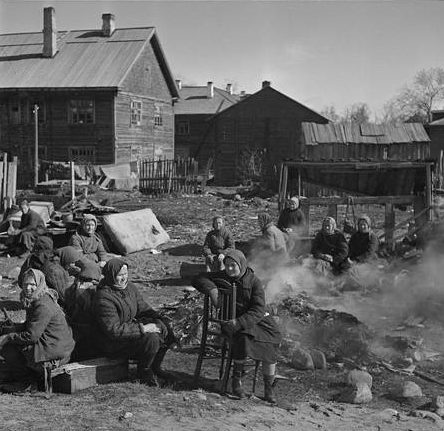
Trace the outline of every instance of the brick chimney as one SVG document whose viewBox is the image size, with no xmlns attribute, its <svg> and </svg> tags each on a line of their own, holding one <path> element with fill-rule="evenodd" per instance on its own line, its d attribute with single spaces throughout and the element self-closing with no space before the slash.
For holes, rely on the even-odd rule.
<svg viewBox="0 0 444 431">
<path fill-rule="evenodd" d="M 177 88 L 180 90 L 182 89 L 182 81 L 179 79 L 177 79 L 175 80 Z"/>
<path fill-rule="evenodd" d="M 271 82 L 269 81 L 263 81 L 262 84 L 262 89 L 267 88 L 265 87 L 269 87 L 271 86 Z"/>
<path fill-rule="evenodd" d="M 102 28 L 103 36 L 107 37 L 111 37 L 115 30 L 115 17 L 114 15 L 110 13 L 105 13 L 107 14 L 102 14 Z"/>
<path fill-rule="evenodd" d="M 214 86 L 213 82 L 209 81 L 208 83 L 207 81 L 207 98 L 213 98 L 214 96 Z"/>
<path fill-rule="evenodd" d="M 230 83 L 229 82 L 226 86 L 226 90 L 231 96 L 232 92 L 232 86 L 234 86 Z"/>
<path fill-rule="evenodd" d="M 54 57 L 57 52 L 57 33 L 55 15 L 55 8 L 51 7 L 44 8 L 43 25 L 43 51 L 42 53 L 43 57 L 50 58 Z"/>
</svg>

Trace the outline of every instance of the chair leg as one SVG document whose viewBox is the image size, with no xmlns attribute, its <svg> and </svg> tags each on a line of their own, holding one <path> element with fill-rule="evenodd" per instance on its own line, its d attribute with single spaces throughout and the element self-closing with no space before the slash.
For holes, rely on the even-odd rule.
<svg viewBox="0 0 444 431">
<path fill-rule="evenodd" d="M 226 362 L 223 374 L 221 388 L 221 392 L 224 393 L 228 390 L 227 389 L 232 363 L 231 345 L 230 347 L 229 345 L 226 360 Z"/>
<path fill-rule="evenodd" d="M 208 332 L 208 324 L 209 302 L 209 298 L 206 294 L 204 301 L 204 309 L 202 323 L 202 331 L 201 342 L 198 359 L 196 365 L 194 375 L 194 383 L 198 383 L 201 371 L 202 365 L 203 360 L 206 353 L 206 347 Z"/>
</svg>

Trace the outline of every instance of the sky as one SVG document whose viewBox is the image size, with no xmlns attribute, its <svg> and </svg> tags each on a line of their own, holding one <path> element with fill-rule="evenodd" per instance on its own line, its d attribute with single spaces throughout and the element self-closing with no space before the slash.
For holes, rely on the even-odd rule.
<svg viewBox="0 0 444 431">
<path fill-rule="evenodd" d="M 43 26 L 43 8 L 50 5 L 55 9 L 58 30 L 101 29 L 101 13 L 114 13 L 117 28 L 155 26 L 173 75 L 185 85 L 205 85 L 210 80 L 220 89 L 232 82 L 236 92 L 254 93 L 260 89 L 262 81 L 268 80 L 275 89 L 317 111 L 334 104 L 338 112 L 354 103 L 366 102 L 374 113 L 379 114 L 384 104 L 413 79 L 418 70 L 444 66 L 444 1 L 437 0 L 361 1 L 296 1 L 122 1 L 38 1 L 0 0 L 0 33 L 31 32 L 41 31 Z"/>
</svg>

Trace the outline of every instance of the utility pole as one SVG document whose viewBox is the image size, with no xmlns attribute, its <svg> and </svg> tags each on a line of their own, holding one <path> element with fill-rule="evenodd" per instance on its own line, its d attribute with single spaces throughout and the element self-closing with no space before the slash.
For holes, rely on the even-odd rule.
<svg viewBox="0 0 444 431">
<path fill-rule="evenodd" d="M 33 108 L 35 127 L 35 137 L 34 158 L 34 187 L 36 187 L 38 183 L 38 168 L 39 170 L 38 161 L 38 113 L 39 107 L 36 103 Z"/>
</svg>

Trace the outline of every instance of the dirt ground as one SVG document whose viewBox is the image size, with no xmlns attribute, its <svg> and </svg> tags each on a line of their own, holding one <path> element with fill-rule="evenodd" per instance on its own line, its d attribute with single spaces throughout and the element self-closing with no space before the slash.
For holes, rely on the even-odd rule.
<svg viewBox="0 0 444 431">
<path fill-rule="evenodd" d="M 255 397 L 240 401 L 217 393 L 216 362 L 204 366 L 203 377 L 199 388 L 193 385 L 192 377 L 197 356 L 194 350 L 176 350 L 167 353 L 164 366 L 172 377 L 162 388 L 150 388 L 133 381 L 103 385 L 85 390 L 73 395 L 53 394 L 49 400 L 41 393 L 22 395 L 0 395 L 0 430 L 167 430 L 286 430 L 290 429 L 311 430 L 444 430 L 444 422 L 439 417 L 417 412 L 425 409 L 432 396 L 444 395 L 444 386 L 420 378 L 391 372 L 377 365 L 367 368 L 373 377 L 373 400 L 364 406 L 335 402 L 335 395 L 342 389 L 345 376 L 350 368 L 342 363 L 329 362 L 327 370 L 296 371 L 284 363 L 278 363 L 278 372 L 291 380 L 280 380 L 276 387 L 278 402 L 275 407 L 260 399 L 263 389 L 259 382 Z M 159 255 L 148 250 L 126 256 L 130 269 L 130 278 L 138 285 L 147 301 L 155 307 L 173 303 L 184 297 L 184 288 L 190 283 L 181 278 L 181 267 L 202 263 L 200 247 L 214 215 L 223 215 L 241 247 L 258 233 L 255 217 L 259 211 L 268 211 L 277 217 L 276 201 L 257 198 L 236 200 L 213 195 L 179 196 L 164 198 L 148 198 L 136 192 L 98 192 L 91 197 L 123 210 L 130 210 L 148 207 L 152 209 L 170 236 L 171 242 L 158 247 Z M 17 258 L 0 258 L 0 273 L 3 277 L 0 286 L 0 306 L 12 306 L 18 298 L 18 289 L 12 278 L 14 271 L 24 261 Z M 424 397 L 401 401 L 392 399 L 388 395 L 392 387 L 404 379 L 419 383 Z M 429 364 L 429 370 L 438 378 L 444 369 L 444 361 L 440 360 Z M 397 324 L 390 321 L 390 314 L 375 330 L 382 330 Z M 314 226 L 323 217 L 320 210 L 314 217 Z M 251 378 L 246 378 L 246 389 L 251 389 Z M 442 334 L 442 327 L 437 324 L 433 330 Z"/>
</svg>

